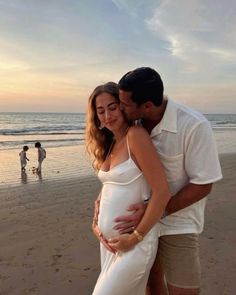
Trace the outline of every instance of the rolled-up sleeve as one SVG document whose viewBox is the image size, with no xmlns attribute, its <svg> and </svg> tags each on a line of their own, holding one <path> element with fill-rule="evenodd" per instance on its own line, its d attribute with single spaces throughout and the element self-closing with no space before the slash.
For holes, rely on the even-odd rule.
<svg viewBox="0 0 236 295">
<path fill-rule="evenodd" d="M 193 127 L 186 140 L 185 145 L 186 152 L 185 157 L 185 169 L 189 177 L 189 182 L 195 184 L 206 184 L 215 182 L 221 179 L 222 177 L 221 169 L 215 140 L 214 135 L 209 122 L 207 120 L 199 123 Z"/>
</svg>

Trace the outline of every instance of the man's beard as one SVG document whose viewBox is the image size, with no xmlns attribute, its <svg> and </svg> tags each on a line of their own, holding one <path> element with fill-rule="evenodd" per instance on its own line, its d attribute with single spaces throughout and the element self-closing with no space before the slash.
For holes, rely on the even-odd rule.
<svg viewBox="0 0 236 295">
<path fill-rule="evenodd" d="M 124 116 L 127 121 L 128 122 L 132 124 L 133 123 L 136 121 L 141 119 L 141 117 L 139 116 L 134 116 L 131 118 L 123 111 Z"/>
<path fill-rule="evenodd" d="M 124 116 L 126 121 L 130 124 L 132 124 L 135 120 L 129 118 L 125 112 L 123 111 Z"/>
</svg>

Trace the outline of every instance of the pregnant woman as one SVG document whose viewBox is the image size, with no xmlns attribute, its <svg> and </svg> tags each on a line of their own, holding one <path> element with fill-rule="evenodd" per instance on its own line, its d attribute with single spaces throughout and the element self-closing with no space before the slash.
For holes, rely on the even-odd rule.
<svg viewBox="0 0 236 295">
<path fill-rule="evenodd" d="M 100 241 L 101 265 L 101 271 L 92 295 L 144 295 L 149 273 L 155 258 L 158 244 L 158 222 L 162 215 L 170 197 L 169 190 L 159 157 L 147 132 L 140 126 L 131 125 L 125 118 L 120 107 L 118 85 L 112 82 L 108 82 L 95 88 L 89 99 L 87 116 L 86 139 L 87 150 L 93 159 L 93 166 L 98 172 L 98 176 L 103 184 L 96 210 L 92 229 Z M 127 208 L 132 204 L 142 202 L 150 198 L 144 216 L 136 228 L 131 228 L 129 233 L 120 235 L 116 229 L 114 219 L 118 216 L 127 214 Z"/>
</svg>

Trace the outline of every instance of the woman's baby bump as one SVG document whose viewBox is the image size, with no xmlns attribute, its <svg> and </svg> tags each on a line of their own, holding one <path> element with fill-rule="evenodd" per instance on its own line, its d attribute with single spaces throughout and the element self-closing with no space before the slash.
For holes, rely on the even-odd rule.
<svg viewBox="0 0 236 295">
<path fill-rule="evenodd" d="M 100 229 L 103 234 L 107 239 L 118 234 L 118 233 L 114 228 L 115 224 L 114 219 L 119 216 L 124 215 L 128 215 L 132 213 L 132 212 L 127 211 L 128 207 L 133 204 L 140 202 L 142 202 L 142 197 L 140 193 L 140 188 L 138 187 L 130 189 L 126 185 L 124 186 L 120 185 L 120 186 L 109 184 L 103 186 L 100 205 L 100 210 L 98 220 L 98 225 Z"/>
</svg>

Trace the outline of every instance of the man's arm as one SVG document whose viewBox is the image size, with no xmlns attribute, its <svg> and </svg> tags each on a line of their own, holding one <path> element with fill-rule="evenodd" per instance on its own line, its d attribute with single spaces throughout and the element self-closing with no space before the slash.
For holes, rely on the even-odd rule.
<svg viewBox="0 0 236 295">
<path fill-rule="evenodd" d="M 165 212 L 165 216 L 169 215 L 187 207 L 195 203 L 205 197 L 209 194 L 212 188 L 212 183 L 208 184 L 200 185 L 189 183 L 179 191 L 176 195 L 172 196 L 170 200 L 167 205 Z M 133 228 L 136 228 L 143 216 L 147 205 L 142 203 L 141 203 L 130 206 L 127 211 L 133 211 L 133 214 L 124 216 L 120 216 L 115 219 L 115 221 L 117 224 L 115 227 L 121 234 L 131 232 Z"/>
<path fill-rule="evenodd" d="M 121 234 L 133 232 L 133 231 L 137 226 L 141 220 L 145 212 L 147 205 L 147 203 L 136 203 L 138 204 L 134 204 L 128 207 L 127 211 L 132 212 L 134 212 L 130 215 L 125 215 L 117 217 L 114 221 L 117 223 L 115 227 L 114 228 L 115 230 L 119 230 L 120 235 Z"/>
<path fill-rule="evenodd" d="M 208 195 L 211 191 L 212 187 L 212 183 L 208 184 L 201 185 L 190 183 L 189 183 L 179 191 L 176 195 L 172 196 L 169 202 L 168 203 L 165 211 L 165 215 L 169 215 L 187 207 L 197 202 Z"/>
</svg>

